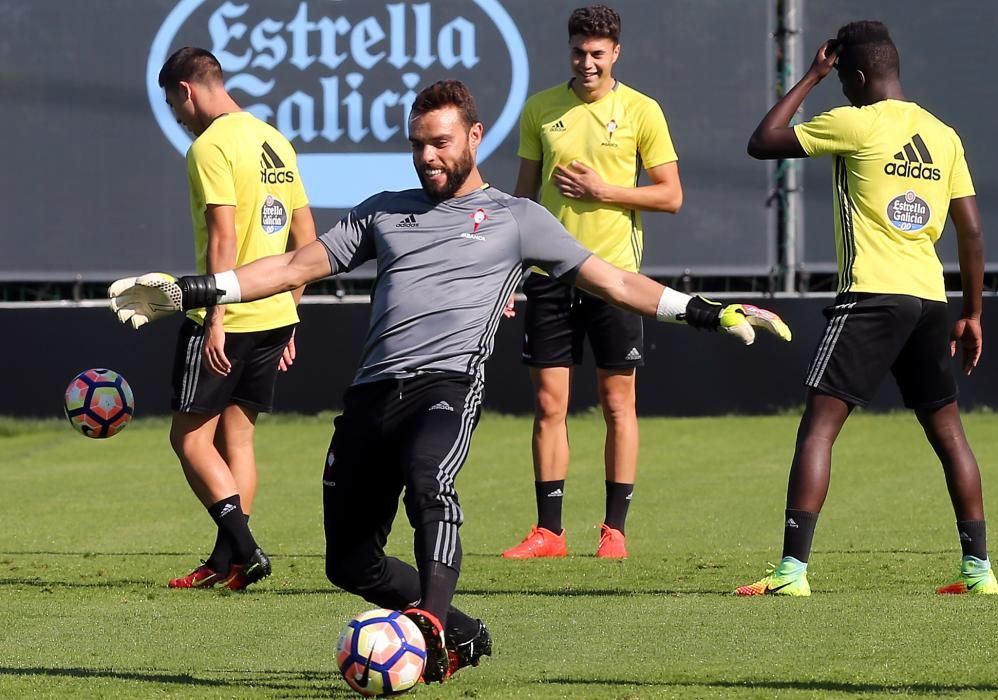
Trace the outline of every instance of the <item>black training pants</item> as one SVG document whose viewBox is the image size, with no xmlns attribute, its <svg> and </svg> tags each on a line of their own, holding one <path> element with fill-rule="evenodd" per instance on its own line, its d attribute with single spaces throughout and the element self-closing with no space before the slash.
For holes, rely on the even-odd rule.
<svg viewBox="0 0 998 700">
<path fill-rule="evenodd" d="M 457 530 L 464 519 L 453 483 L 468 454 L 471 437 L 480 415 L 482 383 L 467 375 L 448 372 L 361 384 L 350 387 L 344 397 L 344 411 L 336 420 L 323 478 L 327 578 L 334 584 L 384 608 L 403 609 L 420 598 L 419 579 L 415 569 L 401 561 L 385 556 L 384 549 L 403 490 L 407 517 L 415 531 L 414 552 L 418 566 L 434 560 L 459 571 L 462 551 Z"/>
</svg>

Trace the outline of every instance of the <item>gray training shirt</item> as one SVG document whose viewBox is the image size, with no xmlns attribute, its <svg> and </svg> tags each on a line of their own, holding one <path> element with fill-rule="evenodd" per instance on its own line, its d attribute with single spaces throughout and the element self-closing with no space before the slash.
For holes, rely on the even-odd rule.
<svg viewBox="0 0 998 700">
<path fill-rule="evenodd" d="M 490 355 L 505 303 L 514 291 L 525 267 L 537 266 L 556 278 L 570 278 L 591 253 L 580 245 L 547 210 L 531 200 L 516 198 L 487 186 L 469 194 L 439 202 L 428 197 L 422 189 L 380 193 L 364 201 L 319 239 L 328 251 L 333 274 L 349 271 L 372 258 L 377 259 L 377 277 L 372 294 L 371 316 L 363 356 L 353 384 L 412 376 L 422 372 L 455 371 L 483 379 L 484 363 Z"/>
</svg>

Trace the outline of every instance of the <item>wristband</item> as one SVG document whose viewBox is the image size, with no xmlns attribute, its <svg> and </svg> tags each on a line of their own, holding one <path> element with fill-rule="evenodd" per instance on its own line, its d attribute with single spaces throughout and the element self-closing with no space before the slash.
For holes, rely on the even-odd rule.
<svg viewBox="0 0 998 700">
<path fill-rule="evenodd" d="M 224 304 L 237 303 L 241 301 L 241 289 L 234 269 L 214 274 L 215 284 L 218 294 L 217 304 Z"/>
<path fill-rule="evenodd" d="M 666 286 L 661 296 L 657 307 L 656 316 L 656 320 L 663 322 L 670 322 L 675 323 L 684 322 L 687 308 L 692 299 L 690 296 Z"/>
</svg>

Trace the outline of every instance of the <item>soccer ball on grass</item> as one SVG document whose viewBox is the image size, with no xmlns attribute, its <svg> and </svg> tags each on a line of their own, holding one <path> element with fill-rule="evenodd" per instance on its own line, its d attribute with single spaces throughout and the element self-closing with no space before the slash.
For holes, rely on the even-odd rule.
<svg viewBox="0 0 998 700">
<path fill-rule="evenodd" d="M 374 609 L 360 614 L 349 622 L 340 635 L 337 646 L 337 664 L 346 682 L 355 690 L 364 696 L 379 696 L 400 693 L 412 688 L 419 680 L 423 671 L 426 653 L 424 638 L 414 623 L 400 612 L 383 609 Z"/>
</svg>

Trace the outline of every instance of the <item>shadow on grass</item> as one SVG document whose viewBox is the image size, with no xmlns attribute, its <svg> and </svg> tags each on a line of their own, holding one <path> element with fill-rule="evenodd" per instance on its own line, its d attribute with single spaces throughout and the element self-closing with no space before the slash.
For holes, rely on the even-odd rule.
<svg viewBox="0 0 998 700">
<path fill-rule="evenodd" d="M 58 551 L 36 550 L 23 550 L 19 551 L 0 551 L 0 556 L 20 556 L 27 555 L 89 558 L 105 556 L 125 557 L 134 556 L 171 557 L 175 556 L 184 557 L 192 557 L 192 552 L 177 552 L 163 551 L 155 552 L 141 551 L 119 552 L 87 551 Z M 306 554 L 296 553 L 272 552 L 268 550 L 268 554 L 282 559 L 303 558 L 325 558 L 324 553 L 310 553 Z"/>
<path fill-rule="evenodd" d="M 131 587 L 158 592 L 168 595 L 191 596 L 192 592 L 187 589 L 169 589 L 160 582 L 152 582 L 148 580 L 113 579 L 95 581 L 65 581 L 41 579 L 36 577 L 20 579 L 16 578 L 0 578 L 0 588 L 26 588 L 71 590 L 104 589 L 115 589 Z M 342 590 L 330 586 L 321 588 L 277 588 L 255 587 L 242 591 L 229 591 L 218 588 L 210 590 L 194 591 L 193 595 L 229 595 L 239 597 L 256 594 L 286 596 L 322 595 L 337 594 L 345 596 L 352 595 Z"/>
<path fill-rule="evenodd" d="M 35 577 L 33 578 L 0 578 L 0 587 L 31 587 L 43 589 L 51 588 L 66 589 L 115 589 L 127 586 L 134 586 L 146 588 L 150 587 L 150 582 L 145 580 L 111 579 L 95 581 L 68 581 L 46 580 Z"/>
<path fill-rule="evenodd" d="M 589 588 L 563 589 L 509 588 L 466 588 L 458 587 L 457 595 L 474 595 L 487 597 L 501 595 L 529 596 L 542 597 L 636 597 L 663 596 L 722 595 L 726 596 L 733 595 L 735 589 L 707 589 L 703 588 L 689 589 L 623 589 Z"/>
<path fill-rule="evenodd" d="M 238 671 L 239 678 L 207 678 L 156 670 L 140 671 L 118 671 L 80 667 L 0 667 L 0 677 L 9 676 L 92 679 L 97 678 L 125 681 L 134 681 L 182 686 L 223 689 L 228 688 L 245 690 L 249 688 L 273 690 L 277 697 L 312 698 L 327 698 L 356 697 L 355 693 L 339 680 L 335 671 L 325 672 L 303 671 Z M 220 674 L 232 674 L 232 671 L 219 671 Z"/>
<path fill-rule="evenodd" d="M 628 686 L 668 688 L 679 687 L 722 689 L 749 689 L 778 691 L 787 690 L 817 691 L 841 693 L 852 695 L 874 693 L 894 695 L 901 693 L 914 693 L 936 695 L 951 695 L 964 692 L 998 693 L 998 685 L 988 683 L 968 684 L 902 683 L 893 684 L 883 683 L 846 682 L 822 680 L 804 680 L 786 681 L 780 680 L 710 681 L 636 681 L 624 679 L 548 678 L 536 680 L 540 684 L 575 686 L 611 686 L 624 689 Z"/>
<path fill-rule="evenodd" d="M 496 588 L 459 588 L 458 595 L 490 597 L 501 596 L 519 596 L 560 598 L 583 597 L 608 597 L 635 598 L 653 596 L 732 596 L 733 590 L 726 589 L 616 589 L 596 588 L 564 589 Z M 17 588 L 28 587 L 42 589 L 115 589 L 127 586 L 169 592 L 162 584 L 145 580 L 113 579 L 94 581 L 63 581 L 34 578 L 0 578 L 0 588 Z M 347 596 L 351 594 L 332 586 L 319 588 L 253 588 L 247 591 L 233 592 L 232 595 L 263 594 L 282 596 L 325 595 L 335 594 Z M 188 596 L 189 591 L 174 591 Z"/>
</svg>

